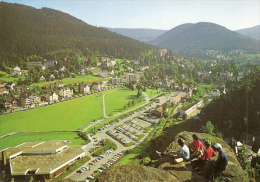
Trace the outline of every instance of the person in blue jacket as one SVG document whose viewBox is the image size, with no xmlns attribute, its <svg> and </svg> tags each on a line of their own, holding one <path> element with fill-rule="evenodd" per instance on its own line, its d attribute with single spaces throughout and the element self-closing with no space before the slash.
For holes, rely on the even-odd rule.
<svg viewBox="0 0 260 182">
<path fill-rule="evenodd" d="M 218 143 L 217 142 L 214 146 L 216 150 L 218 153 L 218 157 L 214 164 L 215 165 L 214 168 L 213 173 L 218 174 L 221 172 L 225 171 L 228 164 L 228 159 L 225 153 L 222 149 L 222 146 Z"/>
</svg>

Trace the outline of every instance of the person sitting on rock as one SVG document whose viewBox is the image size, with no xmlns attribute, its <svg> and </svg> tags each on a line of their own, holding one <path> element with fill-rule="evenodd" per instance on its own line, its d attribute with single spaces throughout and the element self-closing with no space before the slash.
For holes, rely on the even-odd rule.
<svg viewBox="0 0 260 182">
<path fill-rule="evenodd" d="M 178 152 L 173 151 L 165 153 L 156 151 L 156 153 L 158 153 L 160 157 L 161 155 L 165 156 L 169 155 L 174 157 L 175 159 L 174 158 L 174 163 L 179 163 L 183 161 L 186 161 L 190 159 L 190 154 L 189 149 L 185 143 L 183 139 L 178 139 L 178 144 L 182 147 L 180 151 Z"/>
<path fill-rule="evenodd" d="M 178 144 L 182 147 L 177 156 L 177 158 L 175 158 L 174 163 L 181 163 L 179 162 L 190 160 L 190 153 L 189 149 L 185 143 L 183 139 L 178 139 Z"/>
<path fill-rule="evenodd" d="M 191 154 L 191 158 L 197 157 L 201 155 L 202 155 L 203 145 L 201 141 L 200 142 L 199 138 L 197 134 L 193 134 L 192 136 L 193 138 L 193 142 L 191 143 L 189 143 L 189 147 L 192 152 Z"/>
<path fill-rule="evenodd" d="M 207 161 L 208 161 L 212 158 L 210 157 L 216 156 L 216 154 L 212 147 L 211 146 L 211 142 L 209 141 L 205 141 L 206 149 L 205 149 L 203 154 L 198 160 L 194 161 L 191 163 L 193 168 L 197 168 L 201 170 L 199 173 L 200 174 L 205 174 L 204 169 L 204 167 Z"/>
<path fill-rule="evenodd" d="M 214 164 L 215 165 L 214 168 L 213 173 L 217 174 L 226 170 L 226 166 L 228 165 L 228 161 L 227 157 L 225 153 L 222 149 L 222 146 L 218 143 L 217 143 L 213 146 L 215 147 L 217 152 L 218 152 L 218 157 Z"/>
</svg>

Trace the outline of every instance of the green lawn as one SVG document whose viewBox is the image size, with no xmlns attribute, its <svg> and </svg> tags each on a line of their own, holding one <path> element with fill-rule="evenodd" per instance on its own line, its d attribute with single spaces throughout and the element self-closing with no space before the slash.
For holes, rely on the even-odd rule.
<svg viewBox="0 0 260 182">
<path fill-rule="evenodd" d="M 83 97 L 76 99 L 53 105 L 26 111 L 5 115 L 0 115 L 0 136 L 11 132 L 32 131 L 50 131 L 73 130 L 78 129 L 79 125 L 87 126 L 89 122 L 95 119 L 103 118 L 103 107 L 102 109 L 103 101 L 103 94 L 111 92 L 116 89 L 110 90 L 96 94 L 88 96 Z"/>
<path fill-rule="evenodd" d="M 12 77 L 12 75 L 5 73 L 7 72 L 0 71 L 0 80 L 2 80 L 6 82 L 15 82 L 16 83 L 18 81 L 19 77 L 16 78 Z M 21 76 L 22 80 L 24 80 L 24 76 Z"/>
<path fill-rule="evenodd" d="M 124 88 L 115 92 L 109 93 L 109 94 L 105 96 L 106 112 L 107 115 L 114 115 L 116 111 L 117 112 L 121 112 L 126 111 L 122 108 L 130 101 L 131 101 L 136 98 L 137 92 L 138 91 L 132 91 L 128 89 Z M 142 101 L 133 106 L 129 108 L 127 108 L 127 110 L 137 107 L 145 103 L 145 101 Z"/>
<path fill-rule="evenodd" d="M 148 98 L 156 97 L 154 96 L 158 95 L 162 93 L 162 90 L 160 89 L 156 89 L 158 90 L 146 88 L 146 92 L 145 93 L 150 97 Z"/>
<path fill-rule="evenodd" d="M 100 69 L 101 68 L 97 68 L 89 70 L 94 74 L 95 73 L 99 73 Z"/>
<path fill-rule="evenodd" d="M 76 132 L 52 132 L 50 133 L 22 133 L 10 136 L 0 139 L 0 150 L 1 150 L 8 147 L 13 147 L 25 142 L 31 142 L 38 141 L 38 142 L 42 141 L 61 140 L 69 140 L 72 142 L 70 143 L 65 143 L 68 145 L 80 145 L 84 143 L 85 141 L 81 138 L 78 136 Z"/>
<path fill-rule="evenodd" d="M 56 80 L 49 82 L 45 82 L 35 83 L 32 85 L 41 87 L 45 85 L 43 84 L 50 83 L 55 83 L 57 81 L 61 81 L 65 84 L 80 83 L 82 82 L 89 83 L 102 81 L 106 80 L 104 78 L 91 75 L 85 75 L 87 76 L 80 75 L 76 75 L 76 78 L 64 78 L 61 80 Z"/>
</svg>

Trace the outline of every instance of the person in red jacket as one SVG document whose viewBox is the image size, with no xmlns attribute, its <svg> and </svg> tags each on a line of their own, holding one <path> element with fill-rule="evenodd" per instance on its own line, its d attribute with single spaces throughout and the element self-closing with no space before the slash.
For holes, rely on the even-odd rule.
<svg viewBox="0 0 260 182">
<path fill-rule="evenodd" d="M 204 171 L 204 167 L 207 161 L 209 161 L 211 158 L 212 157 L 216 156 L 216 154 L 212 147 L 211 146 L 211 142 L 209 141 L 205 141 L 206 149 L 205 149 L 203 154 L 198 160 L 193 162 L 192 165 L 193 168 L 197 168 L 201 170 L 199 173 L 200 174 L 205 174 Z"/>
<path fill-rule="evenodd" d="M 199 140 L 199 138 L 197 134 L 193 134 L 192 136 L 193 138 L 193 142 L 191 143 L 189 143 L 189 147 L 191 151 L 191 158 L 193 158 L 201 155 L 202 154 L 203 146 L 202 142 Z"/>
</svg>

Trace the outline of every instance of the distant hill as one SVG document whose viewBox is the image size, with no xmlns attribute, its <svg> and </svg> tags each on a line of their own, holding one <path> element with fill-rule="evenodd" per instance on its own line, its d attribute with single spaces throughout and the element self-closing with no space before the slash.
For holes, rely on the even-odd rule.
<svg viewBox="0 0 260 182">
<path fill-rule="evenodd" d="M 55 10 L 47 8 L 38 9 L 23 5 L 0 2 L 0 15 L 1 19 L 0 24 L 0 38 L 1 42 L 0 47 L 0 56 L 1 60 L 0 63 L 9 66 L 21 65 L 21 60 L 25 61 L 27 56 L 34 55 L 44 56 L 48 52 L 64 49 L 77 49 L 83 52 L 83 54 L 89 50 L 93 52 L 97 51 L 102 54 L 122 58 L 130 59 L 141 54 L 142 53 L 154 48 L 153 46 L 146 44 L 112 32 L 105 29 L 92 26 L 68 14 Z"/>
<path fill-rule="evenodd" d="M 176 27 L 172 29 L 150 42 L 151 44 L 173 50 L 175 52 L 181 54 L 195 55 L 199 52 L 204 52 L 207 50 L 221 50 L 225 52 L 232 50 L 239 49 L 247 50 L 250 53 L 260 53 L 260 41 L 258 41 L 227 29 L 225 27 L 215 24 L 211 23 L 201 22 L 202 23 L 190 24 L 184 24 Z"/>
<path fill-rule="evenodd" d="M 234 31 L 241 34 L 252 38 L 258 40 L 260 40 L 260 25 L 257 25 L 257 26 L 249 28 L 242 29 Z"/>
<path fill-rule="evenodd" d="M 153 40 L 164 33 L 168 31 L 166 30 L 148 29 L 136 29 L 118 28 L 112 28 L 102 27 L 116 33 L 129 37 L 142 42 L 148 42 Z"/>
</svg>

